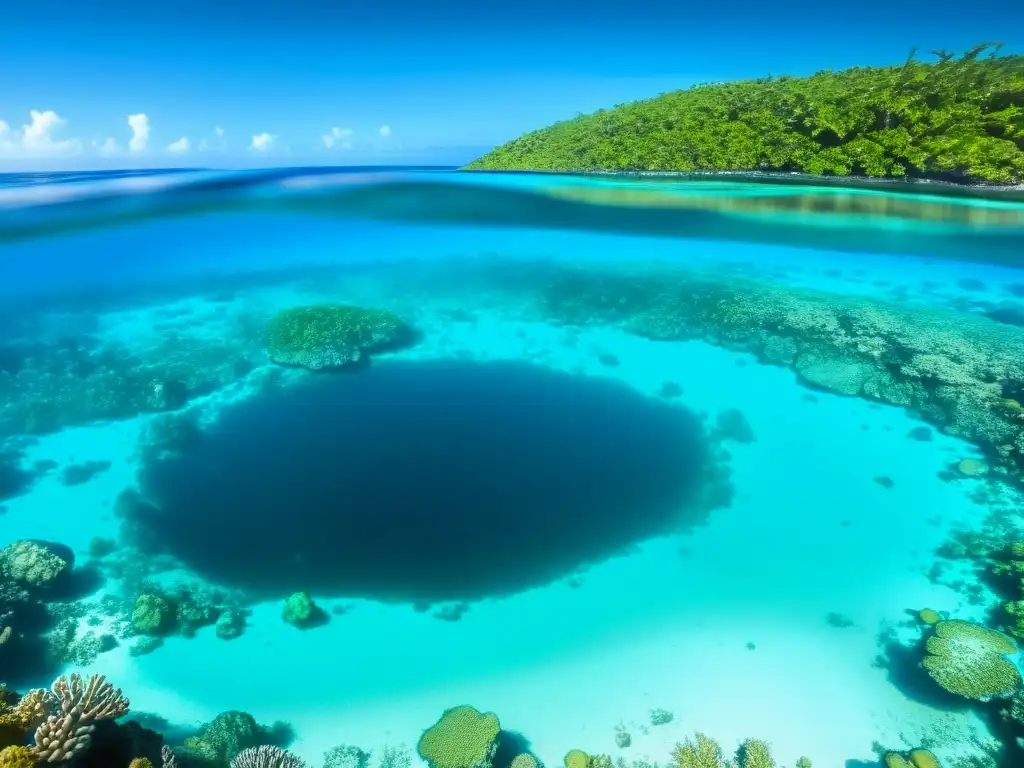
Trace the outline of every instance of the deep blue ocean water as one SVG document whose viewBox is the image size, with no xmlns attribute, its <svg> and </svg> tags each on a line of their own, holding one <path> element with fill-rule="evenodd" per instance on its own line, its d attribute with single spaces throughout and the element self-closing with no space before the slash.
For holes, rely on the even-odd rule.
<svg viewBox="0 0 1024 768">
<path fill-rule="evenodd" d="M 23 693 L 64 673 L 105 674 L 132 698 L 132 712 L 190 764 L 202 726 L 223 711 L 244 710 L 269 729 L 258 733 L 313 765 L 396 768 L 427 763 L 416 741 L 450 707 L 466 705 L 498 715 L 502 734 L 481 768 L 504 768 L 521 753 L 552 767 L 575 748 L 630 768 L 700 766 L 673 749 L 704 733 L 747 768 L 752 739 L 764 740 L 779 766 L 892 766 L 925 748 L 944 766 L 1020 766 L 1024 697 L 1014 675 L 1005 690 L 969 696 L 1005 658 L 1020 669 L 1020 655 L 981 647 L 1014 636 L 1024 537 L 1024 200 L 1016 193 L 915 185 L 815 185 L 805 178 L 698 178 L 469 174 L 441 168 L 305 169 L 237 172 L 185 171 L 0 176 L 0 542 L 0 679 Z M 290 309 L 341 305 L 387 313 L 404 332 L 356 342 L 302 327 L 317 360 L 350 360 L 315 370 L 276 355 L 273 328 Z M 958 683 L 922 668 L 929 639 L 964 627 L 974 639 L 954 648 Z"/>
</svg>

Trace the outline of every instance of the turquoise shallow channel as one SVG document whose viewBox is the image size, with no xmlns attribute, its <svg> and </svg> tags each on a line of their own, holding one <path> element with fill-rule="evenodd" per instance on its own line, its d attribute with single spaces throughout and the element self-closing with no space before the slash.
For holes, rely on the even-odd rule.
<svg viewBox="0 0 1024 768">
<path fill-rule="evenodd" d="M 575 176 L 387 168 L 0 175 L 0 681 L 0 749 L 25 742 L 33 693 L 63 674 L 103 674 L 130 699 L 141 745 L 160 733 L 182 767 L 226 765 L 230 749 L 271 743 L 327 768 L 537 768 L 732 768 L 847 768 L 1007 768 L 1024 765 L 1024 699 L 1019 648 L 1024 630 L 1024 193 L 934 184 L 817 183 L 803 176 Z"/>
</svg>

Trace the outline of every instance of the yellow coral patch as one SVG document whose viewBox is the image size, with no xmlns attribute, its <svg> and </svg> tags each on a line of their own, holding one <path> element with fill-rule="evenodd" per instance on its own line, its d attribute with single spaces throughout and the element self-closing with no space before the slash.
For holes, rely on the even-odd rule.
<svg viewBox="0 0 1024 768">
<path fill-rule="evenodd" d="M 588 754 L 581 750 L 575 749 L 569 751 L 564 758 L 564 762 L 565 768 L 588 768 L 590 762 L 590 758 Z"/>
<path fill-rule="evenodd" d="M 894 752 L 885 754 L 884 761 L 886 768 L 913 768 L 912 764 L 907 761 L 902 755 Z"/>
<path fill-rule="evenodd" d="M 677 744 L 673 752 L 673 758 L 678 768 L 724 768 L 722 750 L 716 741 L 702 733 L 697 733 L 692 741 L 688 739 L 685 743 Z"/>
<path fill-rule="evenodd" d="M 927 750 L 917 749 L 910 752 L 909 756 L 910 764 L 915 768 L 942 768 L 934 754 Z"/>
<path fill-rule="evenodd" d="M 518 755 L 511 761 L 510 768 L 538 768 L 536 759 L 531 754 L 523 753 Z"/>
<path fill-rule="evenodd" d="M 36 763 L 36 758 L 31 749 L 23 746 L 8 746 L 0 751 L 0 768 L 32 768 Z"/>
<path fill-rule="evenodd" d="M 147 758 L 136 758 L 131 761 L 128 768 L 153 768 L 152 762 Z"/>
<path fill-rule="evenodd" d="M 433 768 L 489 768 L 497 745 L 496 740 L 501 729 L 497 716 L 492 713 L 482 713 L 470 706 L 463 705 L 447 710 L 438 721 L 421 736 L 417 749 L 419 755 Z"/>
<path fill-rule="evenodd" d="M 982 460 L 971 458 L 961 460 L 956 467 L 962 476 L 969 477 L 978 477 L 983 476 L 988 473 L 988 465 Z"/>
<path fill-rule="evenodd" d="M 740 747 L 741 763 L 740 761 L 741 768 L 776 768 L 776 762 L 771 756 L 769 747 L 766 742 L 755 739 L 746 739 Z"/>
<path fill-rule="evenodd" d="M 923 608 L 918 613 L 918 617 L 924 624 L 931 625 L 935 624 L 941 620 L 940 615 L 932 609 L 928 608 Z"/>
</svg>

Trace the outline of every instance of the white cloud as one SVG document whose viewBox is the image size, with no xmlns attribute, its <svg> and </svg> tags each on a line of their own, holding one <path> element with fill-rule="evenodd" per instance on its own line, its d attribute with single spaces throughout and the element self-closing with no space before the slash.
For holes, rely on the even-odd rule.
<svg viewBox="0 0 1024 768">
<path fill-rule="evenodd" d="M 101 142 L 93 140 L 92 145 L 97 152 L 97 153 L 104 157 L 110 157 L 119 154 L 120 148 L 113 137 L 108 137 L 105 141 Z"/>
<path fill-rule="evenodd" d="M 58 139 L 53 135 L 66 125 L 66 121 L 52 110 L 42 111 L 30 110 L 31 123 L 22 126 L 21 131 L 14 131 L 5 121 L 0 121 L 0 156 L 9 157 L 59 157 L 78 153 L 81 149 L 81 142 L 77 139 Z"/>
<path fill-rule="evenodd" d="M 173 142 L 168 146 L 167 151 L 174 153 L 185 153 L 189 151 L 191 147 L 190 141 L 186 135 Z"/>
<path fill-rule="evenodd" d="M 252 140 L 250 145 L 250 149 L 256 151 L 266 151 L 272 148 L 275 141 L 276 137 L 266 132 L 253 135 Z"/>
<path fill-rule="evenodd" d="M 353 133 L 352 129 L 346 128 L 333 127 L 330 133 L 323 136 L 322 139 L 325 147 L 332 148 L 336 143 L 340 149 L 351 149 L 352 145 L 350 139 Z"/>
<path fill-rule="evenodd" d="M 380 126 L 379 131 L 380 136 L 385 137 L 390 136 L 391 132 L 391 127 L 385 124 Z"/>
<path fill-rule="evenodd" d="M 216 126 L 215 128 L 215 132 L 218 137 L 223 137 L 224 133 L 224 129 L 220 126 Z"/>
<path fill-rule="evenodd" d="M 139 114 L 129 115 L 127 119 L 128 123 L 132 130 L 133 135 L 129 143 L 129 149 L 133 152 L 140 152 L 145 150 L 147 146 L 151 129 L 150 121 L 146 114 L 140 113 Z"/>
</svg>

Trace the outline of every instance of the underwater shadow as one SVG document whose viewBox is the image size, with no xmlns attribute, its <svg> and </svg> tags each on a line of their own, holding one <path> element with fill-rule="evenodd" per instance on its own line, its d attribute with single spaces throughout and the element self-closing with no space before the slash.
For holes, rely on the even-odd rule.
<svg viewBox="0 0 1024 768">
<path fill-rule="evenodd" d="M 882 656 L 888 679 L 898 690 L 910 699 L 933 708 L 945 711 L 962 711 L 976 706 L 975 702 L 947 691 L 935 682 L 923 668 L 921 662 L 925 655 L 924 644 L 926 639 L 922 638 L 919 642 L 909 647 L 894 641 L 886 642 L 883 647 Z"/>
<path fill-rule="evenodd" d="M 520 732 L 507 730 L 503 728 L 499 732 L 497 739 L 497 747 L 492 762 L 492 768 L 509 768 L 516 757 L 525 754 L 532 754 L 532 743 Z M 538 765 L 541 763 L 538 758 Z"/>
<path fill-rule="evenodd" d="M 0 502 L 19 496 L 27 492 L 36 478 L 35 474 L 20 467 L 22 457 L 19 451 L 4 450 L 0 447 Z"/>
<path fill-rule="evenodd" d="M 304 384 L 261 393 L 225 409 L 218 422 L 188 449 L 173 457 L 145 454 L 139 480 L 147 504 L 131 505 L 123 529 L 141 545 L 167 552 L 212 581 L 265 597 L 280 597 L 300 589 L 322 595 L 346 595 L 398 601 L 470 600 L 520 591 L 571 573 L 578 566 L 624 552 L 632 544 L 696 521 L 705 511 L 696 502 L 711 456 L 700 421 L 694 415 L 606 379 L 575 376 L 523 363 L 391 362 L 366 367 L 355 375 L 310 377 Z"/>
</svg>

